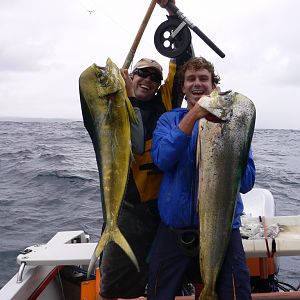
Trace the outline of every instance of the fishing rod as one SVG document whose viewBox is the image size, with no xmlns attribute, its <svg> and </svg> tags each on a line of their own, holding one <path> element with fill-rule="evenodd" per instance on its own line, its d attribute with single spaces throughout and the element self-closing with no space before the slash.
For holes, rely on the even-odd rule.
<svg viewBox="0 0 300 300">
<path fill-rule="evenodd" d="M 182 13 L 176 5 L 169 1 L 167 6 L 180 20 L 168 20 L 162 23 L 157 29 L 154 38 L 154 42 L 157 49 L 162 55 L 169 57 L 175 57 L 179 55 L 184 52 L 189 45 L 191 40 L 191 35 L 188 29 L 189 28 L 195 32 L 206 44 L 222 58 L 226 56 L 209 38 Z"/>
<path fill-rule="evenodd" d="M 156 4 L 156 0 L 152 0 L 149 6 L 142 22 L 138 31 L 131 47 L 128 53 L 122 68 L 127 69 L 128 69 L 132 61 L 135 54 L 137 48 L 144 32 L 147 25 L 154 9 Z"/>
</svg>

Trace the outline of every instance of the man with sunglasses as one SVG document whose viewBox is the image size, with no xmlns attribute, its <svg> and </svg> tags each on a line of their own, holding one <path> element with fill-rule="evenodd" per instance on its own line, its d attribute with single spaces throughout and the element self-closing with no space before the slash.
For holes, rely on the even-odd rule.
<svg viewBox="0 0 300 300">
<path fill-rule="evenodd" d="M 146 261 L 160 220 L 157 205 L 157 200 L 162 174 L 154 165 L 150 154 L 152 135 L 158 119 L 165 112 L 180 106 L 183 98 L 177 77 L 177 69 L 194 54 L 191 46 L 182 55 L 170 61 L 168 75 L 162 85 L 163 71 L 161 65 L 153 59 L 143 58 L 136 63 L 131 74 L 126 69 L 121 71 L 125 81 L 127 94 L 131 102 L 140 116 L 143 135 L 132 133 L 132 144 L 139 140 L 143 145 L 134 148 L 142 148 L 139 154 L 135 153 L 130 171 L 127 188 L 118 220 L 119 228 L 131 246 L 138 260 L 140 272 L 137 271 L 131 261 L 116 243 L 109 243 L 104 249 L 100 265 L 101 280 L 100 289 L 100 294 L 103 300 L 107 299 L 128 298 L 136 298 L 145 294 L 145 290 L 148 279 L 148 265 Z M 166 8 L 169 14 L 168 18 L 176 18 L 166 7 L 168 0 L 156 0 L 161 7 Z M 175 0 L 171 0 L 175 4 Z"/>
</svg>

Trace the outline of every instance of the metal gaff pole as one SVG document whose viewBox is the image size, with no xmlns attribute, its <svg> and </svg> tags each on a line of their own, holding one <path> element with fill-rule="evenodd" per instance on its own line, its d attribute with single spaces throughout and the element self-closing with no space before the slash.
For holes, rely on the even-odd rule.
<svg viewBox="0 0 300 300">
<path fill-rule="evenodd" d="M 177 15 L 179 19 L 186 23 L 188 27 L 196 33 L 209 47 L 213 50 L 222 58 L 226 57 L 225 56 L 225 54 L 208 38 L 201 30 L 185 17 L 183 13 L 179 10 L 177 6 L 171 2 L 168 2 L 167 6 L 173 13 Z"/>
<path fill-rule="evenodd" d="M 127 69 L 128 69 L 132 61 L 140 41 L 143 34 L 150 18 L 154 9 L 156 4 L 156 0 L 152 0 L 150 4 L 142 22 L 138 31 L 131 47 L 128 53 L 122 68 Z"/>
</svg>

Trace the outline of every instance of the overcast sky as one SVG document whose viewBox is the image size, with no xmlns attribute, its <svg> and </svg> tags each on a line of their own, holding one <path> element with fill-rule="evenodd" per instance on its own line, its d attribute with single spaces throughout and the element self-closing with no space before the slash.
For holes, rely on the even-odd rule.
<svg viewBox="0 0 300 300">
<path fill-rule="evenodd" d="M 82 119 L 78 91 L 78 78 L 81 72 L 93 63 L 104 66 L 108 56 L 119 66 L 122 66 L 149 4 L 150 0 L 9 0 L 1 0 L 0 5 L 0 116 L 42 117 Z M 300 129 L 300 41 L 299 37 L 300 25 L 300 0 L 176 0 L 177 7 L 217 45 L 227 56 L 222 59 L 216 54 L 193 33 L 192 37 L 196 56 L 202 55 L 213 62 L 217 71 L 221 77 L 221 90 L 232 89 L 249 97 L 255 103 L 257 111 L 256 128 L 273 128 Z M 141 57 L 152 57 L 162 63 L 166 75 L 168 59 L 158 53 L 153 42 L 154 33 L 159 24 L 165 20 L 166 11 L 156 6 L 135 56 L 134 63 Z"/>
</svg>

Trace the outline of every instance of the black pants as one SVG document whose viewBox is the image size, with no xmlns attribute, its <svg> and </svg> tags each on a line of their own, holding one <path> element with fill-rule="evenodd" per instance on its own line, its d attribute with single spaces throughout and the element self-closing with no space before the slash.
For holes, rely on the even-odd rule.
<svg viewBox="0 0 300 300">
<path fill-rule="evenodd" d="M 138 272 L 132 262 L 122 249 L 117 244 L 110 242 L 104 249 L 100 266 L 101 277 L 101 296 L 107 298 L 136 298 L 144 295 L 148 277 L 148 265 L 146 261 L 149 252 L 159 224 L 160 220 L 157 207 L 157 201 L 153 201 L 130 206 L 123 204 L 118 220 L 118 224 L 121 231 L 132 248 L 137 258 L 141 272 Z"/>
<path fill-rule="evenodd" d="M 162 222 L 158 229 L 154 245 L 152 249 L 150 260 L 150 266 L 148 284 L 148 300 L 173 300 L 179 289 L 182 285 L 184 281 L 188 278 L 189 282 L 201 282 L 198 256 L 191 257 L 184 254 L 178 245 L 177 236 Z M 240 233 L 238 229 L 233 229 L 231 235 L 228 248 L 217 283 L 217 291 L 220 300 L 246 300 L 251 299 L 250 277 L 242 244 Z"/>
</svg>

